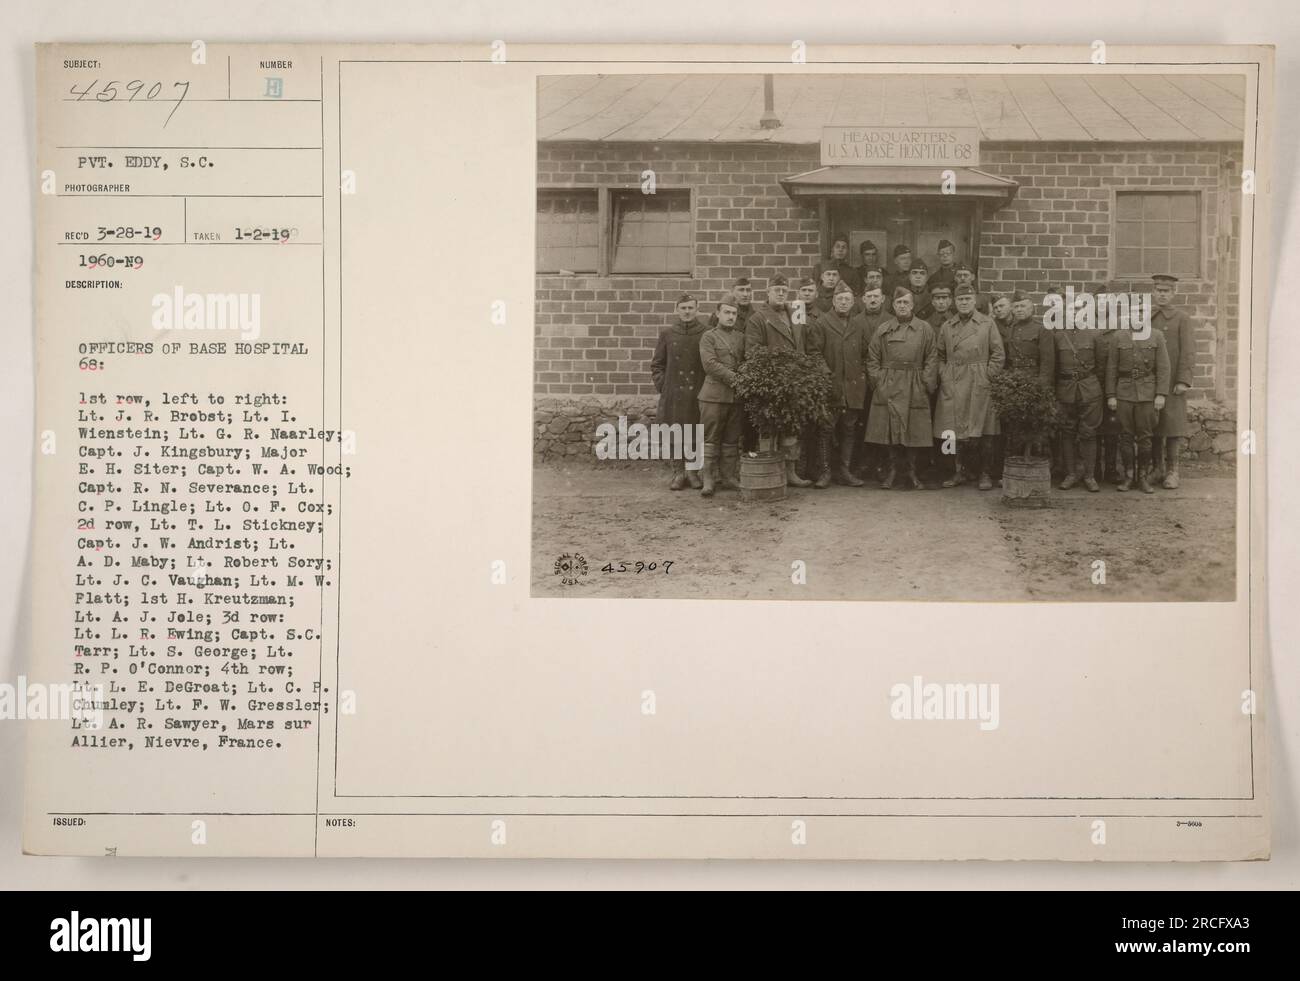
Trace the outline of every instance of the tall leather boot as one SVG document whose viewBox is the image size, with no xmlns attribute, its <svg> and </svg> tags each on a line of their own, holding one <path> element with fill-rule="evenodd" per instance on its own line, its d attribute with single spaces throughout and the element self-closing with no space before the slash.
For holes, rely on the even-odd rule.
<svg viewBox="0 0 1300 981">
<path fill-rule="evenodd" d="M 915 447 L 906 447 L 905 451 L 907 462 L 907 476 L 913 490 L 924 490 L 926 486 L 918 474 L 918 462 L 921 455 L 925 450 Z"/>
<path fill-rule="evenodd" d="M 852 431 L 842 435 L 839 452 L 838 468 L 834 478 L 840 483 L 848 486 L 857 487 L 863 487 L 865 482 L 854 475 L 852 465 L 855 445 L 852 439 Z"/>
<path fill-rule="evenodd" d="M 1150 447 L 1139 447 L 1137 455 L 1137 483 L 1139 488 L 1144 494 L 1154 494 L 1154 488 L 1150 481 L 1151 451 Z"/>
<path fill-rule="evenodd" d="M 1118 483 L 1122 476 L 1116 471 L 1115 466 L 1119 436 L 1113 434 L 1102 436 L 1101 445 L 1103 453 L 1103 466 L 1102 479 L 1111 483 Z"/>
<path fill-rule="evenodd" d="M 789 445 L 786 449 L 785 468 L 787 485 L 793 487 L 807 487 L 811 485 L 811 481 L 805 480 L 798 475 L 796 469 L 800 454 L 800 444 L 797 442 Z"/>
<path fill-rule="evenodd" d="M 810 458 L 815 457 L 812 472 L 808 475 L 814 478 L 813 489 L 826 489 L 831 483 L 831 467 L 830 463 L 831 449 L 831 430 L 823 428 L 817 431 L 815 453 L 810 454 Z"/>
<path fill-rule="evenodd" d="M 1074 487 L 1079 481 L 1077 466 L 1076 450 L 1074 440 L 1070 434 L 1064 434 L 1061 443 L 1061 447 L 1065 469 L 1065 476 L 1059 485 L 1059 489 L 1068 490 Z"/>
<path fill-rule="evenodd" d="M 880 484 L 881 489 L 886 490 L 892 489 L 896 478 L 897 462 L 898 453 L 901 448 L 892 444 L 879 448 L 884 452 L 888 454 L 887 468 Z"/>
<path fill-rule="evenodd" d="M 1165 450 L 1166 438 L 1157 434 L 1152 437 L 1151 462 L 1149 478 L 1152 483 L 1163 483 L 1166 474 L 1165 457 Z"/>
<path fill-rule="evenodd" d="M 1131 488 L 1133 479 L 1134 455 L 1133 441 L 1131 436 L 1126 435 L 1121 439 L 1120 448 L 1120 453 L 1123 470 L 1116 487 L 1116 491 L 1125 492 Z"/>
<path fill-rule="evenodd" d="M 740 449 L 738 444 L 721 444 L 721 460 L 717 487 L 723 490 L 740 490 L 740 485 L 738 472 L 740 456 Z"/>
<path fill-rule="evenodd" d="M 1163 488 L 1168 489 L 1178 489 L 1180 485 L 1180 459 L 1182 443 L 1182 437 L 1168 437 L 1166 442 L 1167 448 L 1167 471 L 1163 481 Z"/>
<path fill-rule="evenodd" d="M 959 486 L 965 482 L 965 460 L 969 455 L 968 441 L 958 439 L 956 443 L 956 451 L 953 458 L 953 472 L 947 479 L 943 480 L 941 486 L 945 488 L 950 488 Z"/>
<path fill-rule="evenodd" d="M 685 489 L 688 485 L 684 460 L 673 460 L 672 463 L 674 474 L 670 484 L 670 490 L 677 491 Z"/>
<path fill-rule="evenodd" d="M 1082 452 L 1083 482 L 1089 492 L 1100 492 L 1100 486 L 1096 477 L 1097 461 L 1097 442 L 1096 438 L 1080 440 L 1080 448 Z"/>
<path fill-rule="evenodd" d="M 987 491 L 993 489 L 993 483 L 990 471 L 992 466 L 993 459 L 993 438 L 989 436 L 982 436 L 977 439 L 975 450 L 978 458 L 979 472 L 978 490 Z"/>
<path fill-rule="evenodd" d="M 703 485 L 701 474 L 701 470 L 696 470 L 686 469 L 685 471 L 690 487 L 694 489 L 701 489 Z"/>
<path fill-rule="evenodd" d="M 705 444 L 703 448 L 703 458 L 701 495 L 705 497 L 713 496 L 715 489 L 716 470 L 719 453 L 719 448 L 717 444 Z"/>
</svg>

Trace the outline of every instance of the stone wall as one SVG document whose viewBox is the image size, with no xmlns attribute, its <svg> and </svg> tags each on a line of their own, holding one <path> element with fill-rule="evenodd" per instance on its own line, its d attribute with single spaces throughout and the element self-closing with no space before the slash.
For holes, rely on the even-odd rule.
<svg viewBox="0 0 1300 981">
<path fill-rule="evenodd" d="M 1212 401 L 1191 401 L 1188 406 L 1189 436 L 1186 452 L 1188 458 L 1228 465 L 1235 465 L 1237 449 L 1241 446 L 1233 409 Z"/>
<path fill-rule="evenodd" d="M 595 460 L 594 447 L 597 427 L 604 423 L 617 424 L 620 416 L 626 416 L 628 424 L 653 422 L 657 411 L 657 397 L 597 397 L 581 398 L 539 398 L 534 401 L 534 462 Z"/>
</svg>

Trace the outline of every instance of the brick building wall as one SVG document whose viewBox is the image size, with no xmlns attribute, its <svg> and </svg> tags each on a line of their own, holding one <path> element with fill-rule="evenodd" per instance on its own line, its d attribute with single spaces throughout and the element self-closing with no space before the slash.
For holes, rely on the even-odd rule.
<svg viewBox="0 0 1300 981">
<path fill-rule="evenodd" d="M 685 144 L 540 145 L 539 149 L 538 186 L 615 184 L 639 187 L 643 169 L 654 169 L 658 188 L 687 187 L 694 189 L 696 269 L 701 278 L 645 276 L 537 276 L 535 394 L 541 396 L 655 397 L 648 366 L 659 331 L 671 323 L 676 300 L 684 290 L 701 296 L 708 311 L 738 276 L 749 275 L 761 283 L 774 274 L 802 275 L 818 258 L 820 226 L 817 211 L 794 204 L 776 181 L 818 166 L 817 146 L 727 147 Z"/>
<path fill-rule="evenodd" d="M 1151 147 L 1128 144 L 1066 143 L 986 143 L 981 146 L 981 170 L 1017 181 L 1021 185 L 1010 205 L 984 218 L 978 267 L 983 288 L 996 293 L 1021 289 L 1039 294 L 1045 281 L 1080 284 L 1106 283 L 1110 261 L 1112 189 L 1204 189 L 1203 279 L 1181 277 L 1175 301 L 1197 319 L 1199 326 L 1192 399 L 1214 397 L 1215 328 L 1218 311 L 1216 238 L 1218 234 L 1220 181 L 1228 179 L 1231 228 L 1222 230 L 1232 234 L 1226 307 L 1227 321 L 1227 395 L 1230 402 L 1236 399 L 1240 181 L 1241 146 L 1205 144 L 1161 144 Z M 1119 288 L 1142 293 L 1150 290 L 1150 280 L 1111 280 Z M 1223 164 L 1231 159 L 1238 164 L 1230 179 L 1223 176 Z"/>
<path fill-rule="evenodd" d="M 653 169 L 659 189 L 691 187 L 695 211 L 695 276 L 537 275 L 535 319 L 535 451 L 539 459 L 588 453 L 596 424 L 624 414 L 635 420 L 653 416 L 655 394 L 648 367 L 659 331 L 672 322 L 675 300 L 684 291 L 701 296 L 706 313 L 738 276 L 749 275 L 759 287 L 772 275 L 804 276 L 821 253 L 818 209 L 792 202 L 777 180 L 819 167 L 819 147 L 770 145 L 542 143 L 538 150 L 538 187 L 640 186 L 642 170 Z M 1177 301 L 1199 320 L 1193 399 L 1204 400 L 1214 393 L 1218 196 L 1220 169 L 1227 159 L 1240 160 L 1240 148 L 1212 144 L 986 143 L 981 148 L 981 170 L 1017 180 L 1022 186 L 1009 206 L 984 216 L 979 261 L 982 288 L 997 292 L 1024 289 L 1039 296 L 1050 281 L 1081 286 L 1105 282 L 1109 265 L 1111 188 L 1204 188 L 1204 278 L 1180 282 Z M 1231 287 L 1226 298 L 1228 321 L 1228 397 L 1236 397 L 1237 229 L 1241 198 L 1234 182 Z M 1150 282 L 1117 282 L 1119 286 L 1145 292 Z"/>
</svg>

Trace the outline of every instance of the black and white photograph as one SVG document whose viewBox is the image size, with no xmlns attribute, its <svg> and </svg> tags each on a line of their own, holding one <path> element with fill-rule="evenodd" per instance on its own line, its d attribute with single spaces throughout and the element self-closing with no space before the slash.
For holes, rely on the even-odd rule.
<svg viewBox="0 0 1300 981">
<path fill-rule="evenodd" d="M 1238 455 L 1253 452 L 1251 428 L 1238 417 L 1250 376 L 1238 327 L 1241 211 L 1254 175 L 1243 169 L 1244 77 L 1195 67 L 1067 73 L 894 67 L 853 73 L 807 72 L 549 75 L 538 79 L 533 460 L 533 596 L 735 599 L 1098 601 L 1231 601 L 1237 596 Z"/>
</svg>

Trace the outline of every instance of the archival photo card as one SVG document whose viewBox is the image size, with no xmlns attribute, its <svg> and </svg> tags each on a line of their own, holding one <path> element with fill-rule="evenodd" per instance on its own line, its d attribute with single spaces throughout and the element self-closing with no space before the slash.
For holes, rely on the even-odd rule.
<svg viewBox="0 0 1300 981">
<path fill-rule="evenodd" d="M 213 43 L 41 45 L 36 54 L 37 417 L 29 664 L 18 703 L 28 712 L 24 848 L 33 855 L 852 859 L 1251 860 L 1269 856 L 1264 372 L 1267 355 L 1273 49 L 1258 47 L 593 46 Z"/>
</svg>

